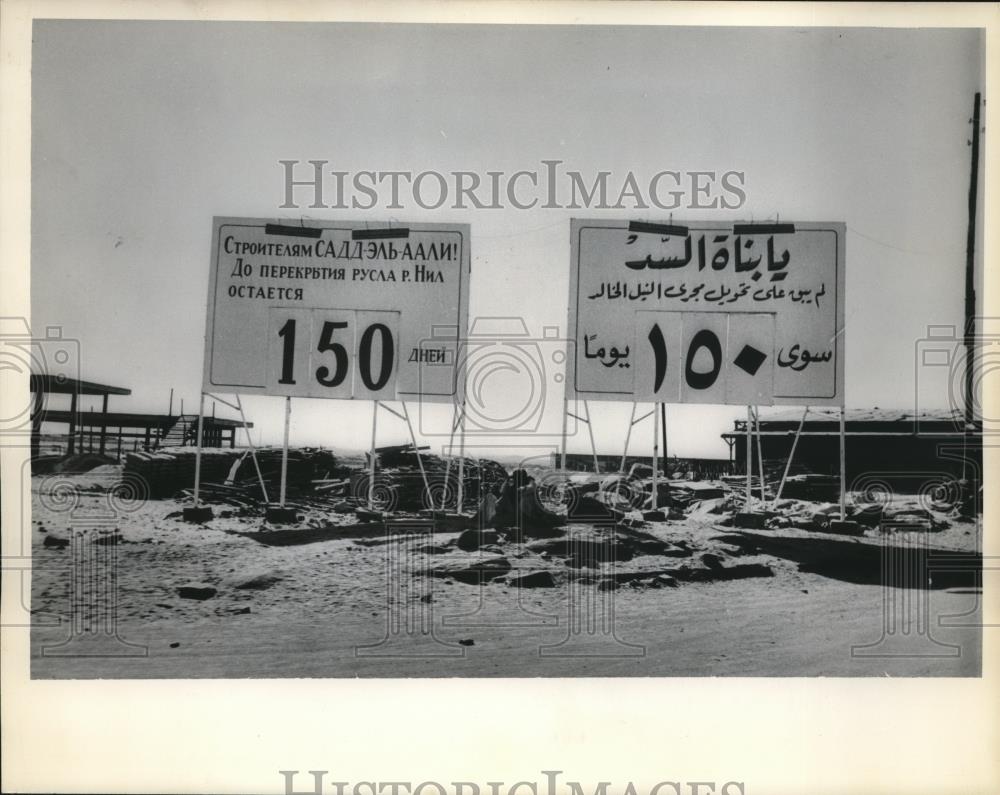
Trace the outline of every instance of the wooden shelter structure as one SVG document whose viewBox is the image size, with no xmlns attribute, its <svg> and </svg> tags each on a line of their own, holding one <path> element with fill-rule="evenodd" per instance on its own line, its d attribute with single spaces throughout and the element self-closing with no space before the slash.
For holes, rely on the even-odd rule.
<svg viewBox="0 0 1000 795">
<path fill-rule="evenodd" d="M 123 452 L 140 449 L 147 450 L 163 447 L 195 445 L 198 415 L 109 412 L 109 396 L 130 396 L 130 389 L 60 376 L 32 373 L 29 386 L 34 396 L 32 415 L 32 458 L 39 457 L 43 423 L 67 426 L 65 453 L 94 452 L 104 455 L 114 454 L 120 461 Z M 206 416 L 204 420 L 203 447 L 235 447 L 236 431 L 244 426 L 243 421 Z M 80 399 L 84 396 L 101 396 L 101 411 L 80 411 Z M 69 409 L 51 409 L 47 407 L 50 395 L 70 395 Z M 253 424 L 247 421 L 246 428 L 252 428 Z"/>
</svg>

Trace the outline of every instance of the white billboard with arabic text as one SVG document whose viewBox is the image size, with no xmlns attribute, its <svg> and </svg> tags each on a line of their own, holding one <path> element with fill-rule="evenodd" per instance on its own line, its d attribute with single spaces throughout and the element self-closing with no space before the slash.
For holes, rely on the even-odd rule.
<svg viewBox="0 0 1000 795">
<path fill-rule="evenodd" d="M 738 405 L 844 405 L 844 223 L 749 224 L 729 222 L 656 223 L 576 219 L 572 221 L 569 335 L 575 342 L 568 374 L 568 396 L 582 399 Z"/>
</svg>

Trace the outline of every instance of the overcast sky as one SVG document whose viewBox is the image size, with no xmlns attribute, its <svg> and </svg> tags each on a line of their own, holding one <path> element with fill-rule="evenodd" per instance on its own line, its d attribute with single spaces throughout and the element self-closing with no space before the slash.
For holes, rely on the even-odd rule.
<svg viewBox="0 0 1000 795">
<path fill-rule="evenodd" d="M 166 411 L 170 388 L 193 411 L 200 387 L 212 216 L 463 222 L 472 225 L 470 316 L 520 315 L 535 335 L 548 325 L 566 330 L 570 217 L 665 219 L 662 210 L 424 210 L 403 193 L 404 210 L 283 210 L 282 159 L 323 159 L 339 170 L 537 170 L 543 158 L 590 175 L 609 170 L 615 185 L 630 171 L 648 178 L 660 170 L 741 171 L 747 202 L 738 211 L 677 209 L 674 220 L 844 221 L 847 225 L 846 390 L 848 407 L 906 407 L 915 403 L 915 345 L 930 324 L 962 324 L 972 99 L 982 87 L 982 38 L 973 30 L 775 29 L 38 21 L 33 36 L 32 325 L 58 325 L 81 342 L 83 378 L 132 388 L 132 397 L 112 399 L 112 410 Z M 371 404 L 298 400 L 293 407 L 292 443 L 365 448 L 370 436 Z M 741 409 L 670 406 L 670 453 L 722 457 L 728 453 L 719 436 Z M 606 452 L 620 451 L 629 405 L 594 403 L 596 444 Z M 283 411 L 280 397 L 244 400 L 265 444 L 280 442 Z M 553 394 L 543 422 L 552 440 L 559 430 L 561 394 Z M 402 442 L 406 427 L 390 417 L 381 425 L 380 442 Z M 924 383 L 923 404 L 946 406 L 947 394 Z M 437 406 L 428 417 L 439 431 L 447 426 L 447 410 Z M 588 449 L 587 435 L 579 433 L 570 449 Z M 636 439 L 639 450 L 649 450 L 649 432 Z M 498 396 L 514 386 L 497 382 Z"/>
</svg>

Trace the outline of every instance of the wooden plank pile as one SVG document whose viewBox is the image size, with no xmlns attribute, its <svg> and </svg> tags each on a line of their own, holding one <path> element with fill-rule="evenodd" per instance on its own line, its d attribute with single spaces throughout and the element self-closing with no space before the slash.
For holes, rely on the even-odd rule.
<svg viewBox="0 0 1000 795">
<path fill-rule="evenodd" d="M 194 487 L 195 450 L 191 448 L 175 448 L 154 452 L 133 452 L 126 456 L 122 475 L 141 478 L 148 486 L 150 498 L 159 499 L 172 497 L 183 489 Z M 243 453 L 236 450 L 203 450 L 201 476 L 202 483 L 224 482 L 232 466 Z"/>
<path fill-rule="evenodd" d="M 454 510 L 457 495 L 458 477 L 458 458 L 447 459 L 424 451 L 428 448 L 420 448 L 420 461 L 417 457 L 417 449 L 410 445 L 376 448 L 374 502 L 381 511 L 398 511 L 411 512 L 444 507 Z M 508 476 L 506 469 L 499 463 L 486 459 L 464 458 L 463 463 L 463 507 L 477 508 L 482 496 L 488 493 L 498 494 Z M 350 478 L 350 495 L 363 504 L 368 504 L 369 473 L 367 469 L 352 471 Z"/>
<path fill-rule="evenodd" d="M 257 462 L 260 468 L 260 476 L 249 451 L 209 449 L 202 451 L 201 476 L 201 494 L 207 502 L 217 501 L 240 505 L 264 501 L 259 479 L 263 478 L 269 500 L 276 501 L 280 488 L 282 451 L 278 448 L 266 448 L 257 451 Z M 194 449 L 185 447 L 149 452 L 134 452 L 125 457 L 124 473 L 142 478 L 149 486 L 149 496 L 155 499 L 172 497 L 184 491 L 193 489 L 196 454 Z M 331 451 L 315 448 L 289 449 L 287 471 L 287 496 L 294 497 L 324 494 L 331 497 L 344 490 L 349 472 Z"/>
</svg>

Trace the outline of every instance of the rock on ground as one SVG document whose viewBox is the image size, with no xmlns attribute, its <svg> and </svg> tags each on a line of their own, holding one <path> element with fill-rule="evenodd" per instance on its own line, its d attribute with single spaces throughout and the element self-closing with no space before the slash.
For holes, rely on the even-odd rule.
<svg viewBox="0 0 1000 795">
<path fill-rule="evenodd" d="M 196 600 L 202 601 L 214 597 L 217 593 L 217 589 L 211 586 L 200 583 L 189 583 L 177 588 L 177 592 L 180 598 Z"/>
</svg>

